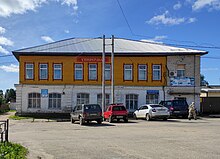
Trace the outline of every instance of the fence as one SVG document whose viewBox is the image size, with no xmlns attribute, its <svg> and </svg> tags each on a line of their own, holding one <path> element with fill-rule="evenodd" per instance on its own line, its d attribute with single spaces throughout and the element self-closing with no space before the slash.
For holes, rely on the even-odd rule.
<svg viewBox="0 0 220 159">
<path fill-rule="evenodd" d="M 8 132 L 9 128 L 9 119 L 5 120 L 7 121 L 0 121 L 0 138 L 1 136 L 0 142 L 6 142 L 4 141 L 8 142 L 9 141 L 8 138 L 8 134 L 9 130 Z"/>
</svg>

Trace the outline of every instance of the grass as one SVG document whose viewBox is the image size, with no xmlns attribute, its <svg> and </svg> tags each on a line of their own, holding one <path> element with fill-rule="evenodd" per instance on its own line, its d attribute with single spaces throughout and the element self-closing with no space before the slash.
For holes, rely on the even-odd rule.
<svg viewBox="0 0 220 159">
<path fill-rule="evenodd" d="M 19 144 L 8 142 L 4 142 L 6 143 L 0 143 L 0 159 L 26 159 L 26 156 L 28 152 L 27 148 L 24 147 Z"/>
<path fill-rule="evenodd" d="M 10 115 L 12 116 L 9 116 L 9 119 L 17 120 L 30 119 L 32 118 L 30 117 L 23 117 L 14 115 Z"/>
</svg>

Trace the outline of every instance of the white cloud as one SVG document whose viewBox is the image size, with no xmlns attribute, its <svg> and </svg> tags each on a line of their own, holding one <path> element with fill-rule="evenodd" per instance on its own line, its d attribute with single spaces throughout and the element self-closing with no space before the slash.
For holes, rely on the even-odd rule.
<svg viewBox="0 0 220 159">
<path fill-rule="evenodd" d="M 1 46 L 0 47 L 0 53 L 7 54 L 5 55 L 9 54 L 9 51 L 4 48 Z"/>
<path fill-rule="evenodd" d="M 172 17 L 169 15 L 169 11 L 164 11 L 166 12 L 160 15 L 157 15 L 152 18 L 148 21 L 146 21 L 146 23 L 154 25 L 164 24 L 165 25 L 178 25 L 182 23 L 192 23 L 196 21 L 196 18 L 184 18 L 186 17 L 178 18 Z"/>
<path fill-rule="evenodd" d="M 197 0 L 193 3 L 192 8 L 194 11 L 197 10 L 201 9 L 205 7 L 208 7 L 210 11 L 211 10 L 215 9 L 218 10 L 220 9 L 220 0 Z"/>
<path fill-rule="evenodd" d="M 51 37 L 47 36 L 41 36 L 41 39 L 48 43 L 54 42 L 54 41 Z"/>
<path fill-rule="evenodd" d="M 12 64 L 8 66 L 4 65 L 0 66 L 0 69 L 4 70 L 6 72 L 19 72 L 19 66 L 17 65 Z"/>
<path fill-rule="evenodd" d="M 11 46 L 13 46 L 14 42 L 13 44 L 13 41 L 10 40 L 5 37 L 1 36 L 0 37 L 0 45 Z"/>
<path fill-rule="evenodd" d="M 68 30 L 64 30 L 65 33 L 69 34 L 71 32 Z"/>
<path fill-rule="evenodd" d="M 61 0 L 63 1 L 62 4 L 63 6 L 65 4 L 69 6 L 73 6 L 73 10 L 74 10 L 73 14 L 76 14 L 78 9 L 77 0 Z"/>
<path fill-rule="evenodd" d="M 12 14 L 23 14 L 27 12 L 28 11 L 35 11 L 36 8 L 41 6 L 41 4 L 46 2 L 48 0 L 1 0 L 0 7 L 0 16 L 5 17 L 7 17 L 11 15 Z"/>
<path fill-rule="evenodd" d="M 185 18 L 173 18 L 169 16 L 169 11 L 164 11 L 166 12 L 161 15 L 157 15 L 152 18 L 148 21 L 146 22 L 149 24 L 160 25 L 158 24 L 171 25 L 177 25 L 185 22 Z"/>
<path fill-rule="evenodd" d="M 176 10 L 180 9 L 182 6 L 182 5 L 178 0 L 178 3 L 173 6 L 173 9 Z"/>
<path fill-rule="evenodd" d="M 0 26 L 0 34 L 4 34 L 6 30 L 6 29 Z"/>
</svg>

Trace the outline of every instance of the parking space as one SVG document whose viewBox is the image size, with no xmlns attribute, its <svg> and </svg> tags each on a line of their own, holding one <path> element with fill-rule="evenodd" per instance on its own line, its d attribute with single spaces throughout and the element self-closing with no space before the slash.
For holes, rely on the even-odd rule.
<svg viewBox="0 0 220 159">
<path fill-rule="evenodd" d="M 220 118 L 202 118 L 198 120 L 176 119 L 170 119 L 167 121 L 152 121 L 148 122 L 144 120 L 131 120 L 127 123 L 119 122 L 121 123 L 113 122 L 114 123 L 103 122 L 103 124 L 99 125 L 94 122 L 81 126 L 77 122 L 73 124 L 69 122 L 61 122 L 49 121 L 41 119 L 37 119 L 33 122 L 31 120 L 10 121 L 10 134 L 9 138 L 11 141 L 20 143 L 28 148 L 30 152 L 28 158 L 42 158 L 49 159 L 55 158 L 59 159 L 86 158 L 120 159 L 135 158 L 162 158 L 166 159 L 175 158 L 191 158 L 205 158 L 209 159 L 212 158 L 216 159 L 220 158 Z"/>
</svg>

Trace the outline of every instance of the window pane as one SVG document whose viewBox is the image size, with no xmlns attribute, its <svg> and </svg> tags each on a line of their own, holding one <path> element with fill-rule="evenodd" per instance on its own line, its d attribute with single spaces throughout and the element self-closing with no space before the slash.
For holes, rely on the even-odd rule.
<svg viewBox="0 0 220 159">
<path fill-rule="evenodd" d="M 124 65 L 124 80 L 132 80 L 132 65 Z"/>
<path fill-rule="evenodd" d="M 74 76 L 75 80 L 82 80 L 83 78 L 83 65 L 81 64 L 75 64 L 75 72 Z"/>
<path fill-rule="evenodd" d="M 40 79 L 47 79 L 48 75 L 47 66 L 47 64 L 40 64 Z"/>
<path fill-rule="evenodd" d="M 34 74 L 33 76 L 34 69 L 32 68 L 34 67 L 33 64 L 27 64 L 25 65 L 26 69 L 26 73 L 25 73 L 26 75 L 26 79 L 33 79 Z"/>
</svg>

